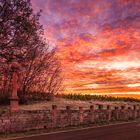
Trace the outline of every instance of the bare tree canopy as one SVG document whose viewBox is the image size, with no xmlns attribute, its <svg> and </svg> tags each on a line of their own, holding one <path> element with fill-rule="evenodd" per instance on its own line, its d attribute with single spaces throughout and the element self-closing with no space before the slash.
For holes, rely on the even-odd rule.
<svg viewBox="0 0 140 140">
<path fill-rule="evenodd" d="M 0 87 L 2 94 L 9 93 L 11 89 L 11 62 L 16 61 L 19 65 L 19 82 L 20 84 L 19 91 L 25 94 L 26 93 L 37 91 L 41 92 L 45 92 L 50 94 L 54 94 L 60 89 L 61 79 L 60 75 L 61 71 L 60 63 L 57 58 L 55 54 L 55 48 L 51 48 L 45 41 L 43 37 L 43 33 L 44 33 L 42 25 L 40 25 L 39 20 L 40 15 L 41 11 L 34 15 L 31 5 L 30 0 L 0 0 L 0 80 Z"/>
</svg>

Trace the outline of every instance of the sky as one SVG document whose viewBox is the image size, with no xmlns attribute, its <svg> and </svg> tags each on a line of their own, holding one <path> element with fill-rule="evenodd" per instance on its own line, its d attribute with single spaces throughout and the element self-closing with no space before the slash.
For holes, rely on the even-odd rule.
<svg viewBox="0 0 140 140">
<path fill-rule="evenodd" d="M 102 94 L 140 94 L 140 0 L 31 0 L 33 8 L 35 12 L 39 11 L 41 9 L 43 10 L 42 15 L 40 18 L 40 22 L 44 27 L 46 37 L 50 45 L 57 47 L 57 54 L 61 62 L 62 66 L 63 86 L 64 84 L 65 93 L 79 93 Z"/>
</svg>

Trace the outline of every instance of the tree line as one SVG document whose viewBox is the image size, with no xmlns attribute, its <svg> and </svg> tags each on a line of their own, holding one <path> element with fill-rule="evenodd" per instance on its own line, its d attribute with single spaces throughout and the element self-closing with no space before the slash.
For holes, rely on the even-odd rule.
<svg viewBox="0 0 140 140">
<path fill-rule="evenodd" d="M 112 102 L 117 101 L 132 102 L 138 102 L 139 104 L 140 100 L 140 99 L 138 99 L 130 97 L 116 97 L 104 95 L 97 95 L 83 94 L 79 94 L 75 93 L 75 94 L 70 93 L 68 94 L 62 94 L 58 96 L 68 99 L 76 100 L 89 101 L 93 100 L 96 101 L 114 101 Z"/>
</svg>

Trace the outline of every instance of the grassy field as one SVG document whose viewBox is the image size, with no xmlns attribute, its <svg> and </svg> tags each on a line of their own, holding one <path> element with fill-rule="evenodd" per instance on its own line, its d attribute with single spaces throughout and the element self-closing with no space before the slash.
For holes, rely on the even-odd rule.
<svg viewBox="0 0 140 140">
<path fill-rule="evenodd" d="M 63 97 L 58 97 L 54 98 L 54 100 L 53 101 L 49 101 L 37 102 L 32 104 L 26 105 L 22 105 L 20 106 L 21 110 L 37 110 L 52 109 L 52 105 L 57 105 L 58 109 L 64 109 L 67 107 L 65 106 L 70 106 L 72 110 L 73 109 L 77 109 L 76 110 L 80 108 L 78 107 L 83 107 L 85 109 L 89 109 L 90 105 L 102 104 L 107 105 L 119 106 L 122 105 L 128 105 L 139 104 L 138 102 L 134 101 L 133 102 L 131 101 L 116 100 L 112 101 L 95 99 L 85 100 L 86 99 L 82 100 L 78 99 L 79 98 L 74 99 L 67 96 Z"/>
<path fill-rule="evenodd" d="M 57 105 L 58 109 L 66 109 L 66 106 L 70 106 L 72 110 L 73 109 L 76 110 L 80 108 L 78 107 L 83 107 L 85 109 L 89 109 L 90 105 L 102 104 L 109 105 L 117 106 L 124 105 L 128 105 L 139 104 L 140 102 L 140 100 L 139 99 L 129 98 L 114 97 L 108 96 L 93 95 L 89 95 L 73 94 L 64 94 L 62 95 L 58 95 L 58 96 L 53 99 L 55 100 L 49 101 L 45 101 L 47 100 L 41 101 L 38 102 L 38 101 L 23 105 L 20 105 L 20 110 L 41 110 L 52 109 L 52 105 Z M 8 110 L 9 106 L 1 106 L 0 112 L 4 110 Z"/>
</svg>

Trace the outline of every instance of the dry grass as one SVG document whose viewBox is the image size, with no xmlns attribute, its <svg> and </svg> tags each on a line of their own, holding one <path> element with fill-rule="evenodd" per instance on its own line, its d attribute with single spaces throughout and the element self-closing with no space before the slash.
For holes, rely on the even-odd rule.
<svg viewBox="0 0 140 140">
<path fill-rule="evenodd" d="M 72 110 L 77 110 L 80 108 L 78 107 L 83 107 L 85 109 L 89 109 L 90 105 L 102 104 L 107 105 L 118 106 L 125 105 L 130 106 L 128 105 L 139 104 L 137 103 L 126 102 L 120 101 L 115 101 L 111 102 L 107 101 L 87 101 L 75 100 L 60 98 L 54 98 L 54 100 L 52 101 L 46 101 L 38 102 L 26 105 L 20 105 L 20 110 L 47 110 L 52 109 L 52 105 L 57 105 L 58 109 L 66 109 L 66 106 L 70 106 Z M 9 106 L 0 106 L 0 115 L 2 112 L 6 112 L 4 111 L 9 110 Z"/>
<path fill-rule="evenodd" d="M 113 106 L 118 105 L 118 106 L 123 105 L 131 105 L 135 103 L 133 103 L 118 101 L 111 102 L 107 101 L 87 101 L 73 100 L 61 98 L 56 98 L 52 101 L 46 101 L 32 104 L 28 105 L 22 105 L 20 106 L 21 110 L 40 110 L 51 109 L 52 107 L 52 105 L 57 105 L 58 107 L 58 109 L 65 109 L 67 105 L 68 106 L 71 106 L 72 109 L 78 109 L 80 106 L 84 108 L 85 109 L 89 109 L 90 105 L 102 104 L 109 105 L 115 105 Z"/>
</svg>

